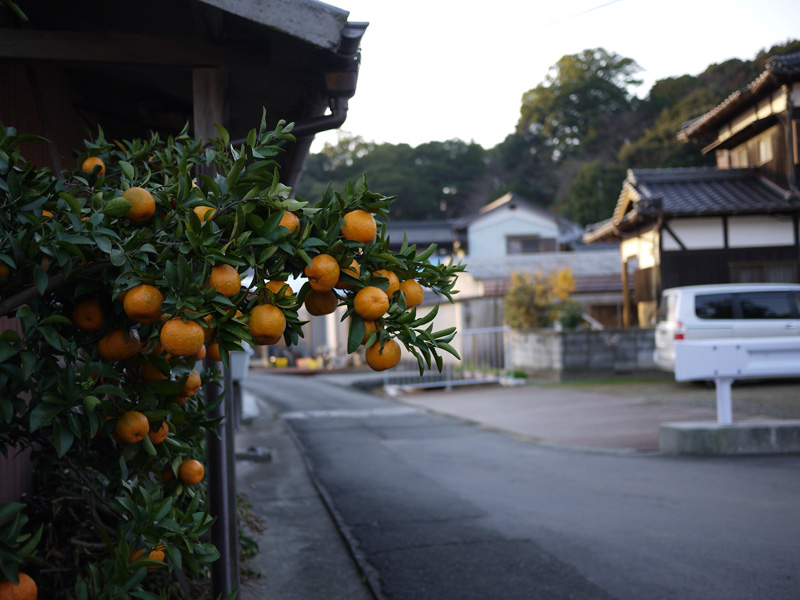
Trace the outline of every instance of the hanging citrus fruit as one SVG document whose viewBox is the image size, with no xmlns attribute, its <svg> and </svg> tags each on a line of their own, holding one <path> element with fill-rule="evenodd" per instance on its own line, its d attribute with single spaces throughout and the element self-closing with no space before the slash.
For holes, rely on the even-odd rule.
<svg viewBox="0 0 800 600">
<path fill-rule="evenodd" d="M 373 286 L 366 286 L 360 290 L 356 295 L 353 303 L 356 314 L 365 320 L 372 321 L 379 318 L 384 315 L 389 308 L 390 303 L 388 297 L 380 288 Z"/>
<path fill-rule="evenodd" d="M 344 274 L 351 276 L 357 279 L 360 275 L 360 266 L 354 258 L 351 263 L 348 267 L 341 268 L 340 276 Z M 354 285 L 345 282 L 340 279 L 339 279 L 334 287 L 337 289 L 352 289 Z"/>
<path fill-rule="evenodd" d="M 405 296 L 407 309 L 420 305 L 424 298 L 424 290 L 420 284 L 416 280 L 408 279 L 400 283 L 400 290 Z"/>
<path fill-rule="evenodd" d="M 356 241 L 366 244 L 374 241 L 377 231 L 376 223 L 372 215 L 364 210 L 358 209 L 345 214 L 343 218 L 344 224 L 341 230 L 342 237 L 347 240 Z"/>
<path fill-rule="evenodd" d="M 401 352 L 399 344 L 394 339 L 387 340 L 381 350 L 380 341 L 377 341 L 365 351 L 365 357 L 368 365 L 375 371 L 381 371 L 389 369 L 395 366 L 399 363 L 401 356 Z"/>
<path fill-rule="evenodd" d="M 128 411 L 118 418 L 115 428 L 115 433 L 117 437 L 122 443 L 129 444 L 135 443 L 140 441 L 150 433 L 150 424 L 146 416 L 142 413 L 138 411 Z"/>
<path fill-rule="evenodd" d="M 85 172 L 90 173 L 97 167 L 99 167 L 99 172 L 98 170 L 97 175 L 101 177 L 105 174 L 106 168 L 105 164 L 100 158 L 95 156 L 91 156 L 84 160 L 81 166 L 81 170 Z"/>
<path fill-rule="evenodd" d="M 204 474 L 204 467 L 198 460 L 190 459 L 181 463 L 178 473 L 179 479 L 186 485 L 194 485 L 202 481 Z"/>
<path fill-rule="evenodd" d="M 298 217 L 291 212 L 285 211 L 280 219 L 279 226 L 284 227 L 289 230 L 289 235 L 293 234 L 299 227 L 300 223 Z"/>
<path fill-rule="evenodd" d="M 150 219 L 155 214 L 156 206 L 153 196 L 148 190 L 140 187 L 132 187 L 123 192 L 123 197 L 131 204 L 131 208 L 126 216 L 130 220 L 136 223 L 143 223 Z"/>
<path fill-rule="evenodd" d="M 235 296 L 241 290 L 241 280 L 236 269 L 230 265 L 226 264 L 220 264 L 212 267 L 209 278 L 204 288 L 208 288 L 215 287 L 217 292 L 229 298 Z"/>
<path fill-rule="evenodd" d="M 103 328 L 105 321 L 100 302 L 98 298 L 87 298 L 77 302 L 73 310 L 72 317 L 73 324 L 78 328 L 85 331 L 97 331 Z"/>
<path fill-rule="evenodd" d="M 145 284 L 140 284 L 129 290 L 123 301 L 123 307 L 126 314 L 133 321 L 144 324 L 154 323 L 160 319 L 163 300 L 163 296 L 157 288 L 151 285 Z"/>
<path fill-rule="evenodd" d="M 131 358 L 137 354 L 140 348 L 140 339 L 137 331 L 132 329 L 130 330 L 117 329 L 111 331 L 98 342 L 100 356 L 105 360 L 113 362 L 127 360 Z"/>
<path fill-rule="evenodd" d="M 333 313 L 338 305 L 339 300 L 335 293 L 331 290 L 319 292 L 312 289 L 306 293 L 304 304 L 309 314 L 313 316 L 320 316 Z"/>
<path fill-rule="evenodd" d="M 319 254 L 312 259 L 310 266 L 305 267 L 304 272 L 312 289 L 316 291 L 325 291 L 333 289 L 339 279 L 340 269 L 337 261 L 331 256 L 327 254 Z"/>
<path fill-rule="evenodd" d="M 160 341 L 166 352 L 174 356 L 179 356 L 183 357 L 196 355 L 204 344 L 205 338 L 203 329 L 200 325 L 193 321 L 183 321 L 181 318 L 177 317 L 166 322 L 161 329 L 160 337 Z"/>
<path fill-rule="evenodd" d="M 393 272 L 386 269 L 381 269 L 373 273 L 374 276 L 384 278 L 389 280 L 389 285 L 385 292 L 387 296 L 391 299 L 396 292 L 400 289 L 400 284 L 398 276 Z"/>
<path fill-rule="evenodd" d="M 256 306 L 251 310 L 248 325 L 249 329 L 254 341 L 260 345 L 270 345 L 278 342 L 286 328 L 286 319 L 283 312 L 280 308 L 270 304 L 261 304 Z"/>
</svg>

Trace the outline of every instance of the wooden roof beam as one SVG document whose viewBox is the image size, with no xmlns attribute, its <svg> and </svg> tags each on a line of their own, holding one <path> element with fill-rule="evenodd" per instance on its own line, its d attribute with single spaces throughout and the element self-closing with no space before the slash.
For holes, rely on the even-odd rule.
<svg viewBox="0 0 800 600">
<path fill-rule="evenodd" d="M 223 46 L 191 37 L 126 34 L 114 34 L 8 29 L 0 29 L 0 58 L 23 60 L 45 60 L 49 61 L 122 63 L 196 67 L 205 66 L 265 66 L 269 64 L 269 49 L 265 43 L 227 41 Z"/>
</svg>

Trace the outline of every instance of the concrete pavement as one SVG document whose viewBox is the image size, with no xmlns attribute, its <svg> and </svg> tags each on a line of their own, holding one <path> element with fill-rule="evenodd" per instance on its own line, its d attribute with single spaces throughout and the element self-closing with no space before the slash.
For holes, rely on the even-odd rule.
<svg viewBox="0 0 800 600">
<path fill-rule="evenodd" d="M 602 452 L 649 453 L 658 449 L 658 426 L 665 421 L 715 420 L 714 389 L 664 380 L 660 381 L 585 385 L 539 385 L 514 388 L 486 387 L 405 394 L 395 400 L 400 406 L 442 413 L 508 433 L 534 443 Z M 256 386 L 248 394 L 249 415 L 255 419 L 237 435 L 237 448 L 264 447 L 274 450 L 272 463 L 238 462 L 239 490 L 247 492 L 254 512 L 266 520 L 266 531 L 256 536 L 263 551 L 249 568 L 264 574 L 263 578 L 246 580 L 241 598 L 302 598 L 309 600 L 336 598 L 370 598 L 370 592 L 353 559 L 324 498 L 324 488 L 316 487 L 314 474 L 293 442 L 286 424 L 276 416 L 269 404 L 258 399 Z M 797 381 L 738 386 L 733 392 L 735 420 L 800 417 L 800 386 Z M 362 373 L 324 373 L 315 377 L 344 388 L 376 376 Z"/>
</svg>

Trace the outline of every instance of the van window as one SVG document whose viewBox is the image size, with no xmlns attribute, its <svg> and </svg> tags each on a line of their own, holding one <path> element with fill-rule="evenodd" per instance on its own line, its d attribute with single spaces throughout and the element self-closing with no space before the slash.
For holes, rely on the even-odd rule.
<svg viewBox="0 0 800 600">
<path fill-rule="evenodd" d="M 695 297 L 695 313 L 698 318 L 705 319 L 733 319 L 733 303 L 731 294 L 707 294 L 705 295 L 699 295 Z"/>
<path fill-rule="evenodd" d="M 740 294 L 740 300 L 743 319 L 790 319 L 794 318 L 792 303 L 797 301 L 788 294 L 783 292 L 753 292 Z"/>
<path fill-rule="evenodd" d="M 673 294 L 668 294 L 663 296 L 657 320 L 660 322 L 673 321 L 676 319 L 676 314 L 677 296 Z"/>
</svg>

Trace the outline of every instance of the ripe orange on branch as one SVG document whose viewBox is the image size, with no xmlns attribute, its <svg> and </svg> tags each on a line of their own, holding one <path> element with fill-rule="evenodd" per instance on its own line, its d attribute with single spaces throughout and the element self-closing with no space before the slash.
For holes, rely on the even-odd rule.
<svg viewBox="0 0 800 600">
<path fill-rule="evenodd" d="M 193 208 L 193 213 L 197 216 L 201 223 L 211 220 L 217 210 L 212 207 L 208 206 L 198 206 Z"/>
<path fill-rule="evenodd" d="M 72 317 L 72 321 L 77 328 L 86 331 L 97 331 L 103 328 L 105 321 L 100 302 L 98 298 L 87 298 L 77 302 L 73 310 Z"/>
<path fill-rule="evenodd" d="M 198 460 L 190 459 L 181 463 L 178 473 L 179 480 L 186 485 L 194 485 L 202 481 L 204 474 L 204 467 Z"/>
<path fill-rule="evenodd" d="M 152 429 L 148 432 L 148 436 L 152 444 L 155 445 L 162 443 L 166 438 L 169 432 L 169 428 L 166 421 L 161 421 L 161 425 L 158 429 L 154 430 Z"/>
<path fill-rule="evenodd" d="M 289 235 L 293 234 L 300 226 L 299 218 L 295 215 L 289 211 L 285 211 L 281 217 L 279 224 L 279 226 L 283 226 L 289 230 Z"/>
<path fill-rule="evenodd" d="M 335 293 L 331 290 L 323 291 L 319 292 L 312 289 L 307 292 L 304 303 L 309 314 L 313 316 L 320 316 L 333 313 L 338 306 L 339 300 Z"/>
<path fill-rule="evenodd" d="M 384 278 L 389 280 L 389 285 L 385 292 L 387 296 L 391 299 L 396 292 L 400 289 L 400 282 L 398 276 L 393 272 L 386 269 L 381 269 L 374 273 L 373 274 L 374 276 Z"/>
<path fill-rule="evenodd" d="M 340 274 L 340 270 L 337 260 L 328 254 L 320 254 L 312 258 L 310 266 L 305 267 L 304 272 L 312 289 L 316 291 L 327 291 L 333 289 L 339 278 Z"/>
<path fill-rule="evenodd" d="M 176 356 L 186 357 L 196 355 L 205 342 L 205 335 L 202 327 L 194 321 L 183 321 L 181 318 L 177 317 L 171 319 L 164 324 L 160 333 L 160 341 L 167 353 Z"/>
<path fill-rule="evenodd" d="M 400 283 L 400 291 L 402 291 L 405 297 L 407 309 L 420 305 L 424 298 L 424 290 L 420 284 L 416 280 L 408 279 Z"/>
<path fill-rule="evenodd" d="M 278 342 L 286 328 L 286 318 L 280 308 L 270 304 L 261 304 L 254 307 L 251 311 L 248 326 L 254 341 L 260 345 L 270 345 Z"/>
<path fill-rule="evenodd" d="M 118 418 L 115 428 L 116 437 L 123 443 L 128 444 L 137 443 L 150 433 L 150 424 L 146 416 L 142 413 L 138 411 L 128 411 Z"/>
<path fill-rule="evenodd" d="M 161 316 L 161 311 L 163 300 L 163 296 L 159 290 L 152 285 L 144 284 L 140 284 L 129 290 L 125 296 L 123 302 L 123 307 L 126 314 L 130 319 L 136 322 L 145 324 L 157 322 Z"/>
<path fill-rule="evenodd" d="M 130 220 L 136 223 L 143 223 L 150 219 L 155 214 L 156 208 L 155 200 L 149 191 L 140 187 L 132 187 L 123 192 L 123 197 L 131 204 L 131 208 L 126 216 Z"/>
<path fill-rule="evenodd" d="M 341 230 L 341 233 L 344 239 L 359 242 L 366 244 L 374 241 L 377 233 L 377 227 L 373 216 L 369 213 L 361 209 L 357 209 L 344 215 L 344 224 Z"/>
<path fill-rule="evenodd" d="M 287 282 L 278 280 L 270 280 L 265 284 L 265 288 L 267 289 L 277 296 L 283 293 L 285 299 L 293 299 L 296 297 Z M 268 301 L 268 295 L 262 291 L 261 297 L 264 301 Z"/>
<path fill-rule="evenodd" d="M 105 173 L 106 169 L 105 163 L 99 157 L 91 156 L 84 160 L 81 166 L 81 170 L 88 173 L 91 173 L 95 167 L 101 167 L 97 175 L 102 177 Z"/>
<path fill-rule="evenodd" d="M 163 543 L 159 543 L 156 547 L 150 550 L 146 558 L 153 561 L 163 562 L 165 555 L 165 547 Z M 129 562 L 135 562 L 144 559 L 144 552 L 146 551 L 140 549 L 132 553 L 129 558 Z M 148 566 L 147 569 L 150 570 L 158 568 L 157 566 Z"/>
<path fill-rule="evenodd" d="M 212 267 L 209 278 L 204 288 L 215 287 L 217 292 L 222 294 L 229 298 L 235 296 L 241 290 L 241 280 L 237 271 L 233 266 L 226 264 L 220 264 Z"/>
<path fill-rule="evenodd" d="M 363 288 L 355 295 L 354 302 L 354 309 L 357 315 L 363 319 L 369 321 L 373 321 L 384 315 L 389 308 L 390 303 L 388 297 L 380 288 L 373 286 L 368 286 Z"/>
<path fill-rule="evenodd" d="M 358 279 L 360 275 L 360 266 L 354 258 L 351 263 L 349 267 L 340 268 L 340 278 L 343 273 Z M 353 285 L 348 283 L 343 282 L 341 278 L 334 287 L 337 289 L 352 289 Z"/>
<path fill-rule="evenodd" d="M 365 357 L 368 364 L 374 371 L 381 371 L 389 369 L 395 366 L 399 363 L 401 356 L 400 346 L 394 339 L 387 340 L 381 350 L 380 346 L 380 342 L 377 341 L 365 351 Z"/>
<path fill-rule="evenodd" d="M 140 348 L 140 339 L 137 331 L 132 329 L 130 330 L 117 329 L 110 332 L 98 342 L 100 356 L 105 360 L 114 362 L 128 360 L 137 354 Z"/>
<path fill-rule="evenodd" d="M 14 584 L 7 580 L 0 582 L 0 600 L 36 600 L 38 593 L 37 585 L 31 577 L 25 573 L 20 572 L 18 575 L 18 584 Z"/>
</svg>

